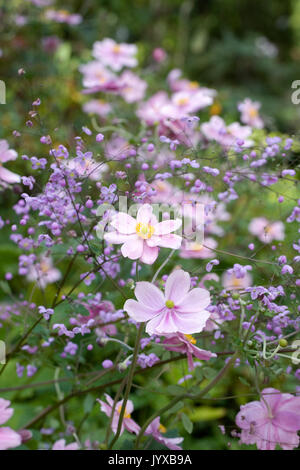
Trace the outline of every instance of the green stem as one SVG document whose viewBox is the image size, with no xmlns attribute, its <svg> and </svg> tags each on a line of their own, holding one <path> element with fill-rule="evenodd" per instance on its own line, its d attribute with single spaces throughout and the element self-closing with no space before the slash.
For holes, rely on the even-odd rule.
<svg viewBox="0 0 300 470">
<path fill-rule="evenodd" d="M 127 403 L 132 384 L 133 378 L 138 357 L 138 353 L 140 345 L 140 341 L 142 334 L 143 328 L 143 324 L 140 324 L 135 344 L 132 362 L 129 372 L 128 379 L 126 387 L 123 401 L 122 406 L 120 413 L 117 430 L 114 437 L 109 445 L 108 449 L 111 450 L 118 439 L 120 435 L 123 421 Z"/>
</svg>

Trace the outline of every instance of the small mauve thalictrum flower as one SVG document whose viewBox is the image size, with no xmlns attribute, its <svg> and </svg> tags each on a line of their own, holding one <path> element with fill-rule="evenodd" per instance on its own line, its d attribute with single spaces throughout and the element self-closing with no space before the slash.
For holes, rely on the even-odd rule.
<svg viewBox="0 0 300 470">
<path fill-rule="evenodd" d="M 117 231 L 108 232 L 104 235 L 104 239 L 109 243 L 116 244 L 122 244 L 121 251 L 124 257 L 127 257 L 133 260 L 139 259 L 146 264 L 153 264 L 157 258 L 160 247 L 177 249 L 181 246 L 182 237 L 178 235 L 171 233 L 178 229 L 181 225 L 181 219 L 172 220 L 170 219 L 159 223 L 153 213 L 153 209 L 149 204 L 145 204 L 138 210 L 136 219 L 123 212 L 118 213 L 112 217 L 111 225 Z"/>
<path fill-rule="evenodd" d="M 210 304 L 210 296 L 208 291 L 201 288 L 197 288 L 190 290 L 191 284 L 190 274 L 182 270 L 175 270 L 168 278 L 166 282 L 164 295 L 154 284 L 147 282 L 138 282 L 136 286 L 135 293 L 137 300 L 130 299 L 125 302 L 124 309 L 132 319 L 138 322 L 147 322 L 146 331 L 149 335 L 156 334 L 161 335 L 173 333 L 179 333 L 190 334 L 202 331 L 210 314 L 205 308 Z"/>
<path fill-rule="evenodd" d="M 254 401 L 242 406 L 240 411 L 236 417 L 236 424 L 242 429 L 241 436 L 241 442 L 248 444 L 256 444 L 257 448 L 261 450 L 275 450 L 277 443 L 283 450 L 291 450 L 299 446 L 299 438 L 297 433 L 300 429 L 300 398 L 287 393 L 283 393 L 273 388 L 267 388 L 262 391 L 262 395 L 260 401 Z"/>
<path fill-rule="evenodd" d="M 122 434 L 125 429 L 136 434 L 138 434 L 140 430 L 140 426 L 131 418 L 131 414 L 134 408 L 131 400 L 127 400 L 126 406 L 120 434 Z M 107 403 L 104 402 L 99 399 L 97 399 L 101 406 L 101 410 L 109 417 L 111 417 L 114 402 L 112 398 L 106 393 L 105 396 Z M 116 433 L 118 425 L 120 414 L 122 407 L 123 400 L 117 402 L 115 408 L 111 425 L 112 431 Z"/>
<path fill-rule="evenodd" d="M 0 427 L 0 450 L 4 450 L 17 447 L 21 444 L 21 436 L 10 428 L 8 427 Z M 10 401 L 0 398 L 0 425 L 6 423 L 11 417 L 13 413 L 13 409 L 9 407 Z"/>
</svg>

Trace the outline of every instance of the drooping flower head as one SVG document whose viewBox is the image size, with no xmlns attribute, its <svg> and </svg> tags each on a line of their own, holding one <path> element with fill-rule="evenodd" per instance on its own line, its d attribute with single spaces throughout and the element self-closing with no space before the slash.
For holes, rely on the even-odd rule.
<svg viewBox="0 0 300 470">
<path fill-rule="evenodd" d="M 196 339 L 192 335 L 179 333 L 175 335 L 168 335 L 163 343 L 165 348 L 172 351 L 179 352 L 183 353 L 187 355 L 189 370 L 194 370 L 193 356 L 201 360 L 205 360 L 206 361 L 213 357 L 216 357 L 216 354 L 212 353 L 212 352 L 201 349 L 196 346 Z"/>
<path fill-rule="evenodd" d="M 183 438 L 179 437 L 175 438 L 169 438 L 164 436 L 163 434 L 167 431 L 165 427 L 160 423 L 160 417 L 156 417 L 150 424 L 145 431 L 145 435 L 152 435 L 153 438 L 158 442 L 164 445 L 168 448 L 172 450 L 181 450 L 181 447 L 177 446 L 183 441 Z"/>
<path fill-rule="evenodd" d="M 140 430 L 140 426 L 131 418 L 131 414 L 134 408 L 131 400 L 128 400 L 127 402 L 121 429 L 121 435 L 124 431 L 124 429 L 132 433 L 138 434 Z M 108 417 L 111 417 L 114 402 L 112 398 L 106 393 L 105 396 L 107 403 L 98 399 L 96 400 L 100 403 L 101 409 Z M 116 433 L 123 402 L 123 400 L 117 402 L 114 412 L 111 427 L 112 425 L 112 432 Z"/>
<path fill-rule="evenodd" d="M 210 314 L 205 308 L 210 304 L 210 296 L 208 291 L 201 288 L 197 288 L 190 290 L 191 282 L 189 273 L 182 270 L 175 270 L 168 278 L 166 282 L 164 295 L 154 284 L 147 282 L 138 282 L 135 291 L 136 300 L 130 299 L 125 302 L 124 309 L 136 322 L 147 322 L 146 331 L 149 335 L 155 334 L 160 335 L 175 333 L 179 333 L 190 334 L 202 331 Z"/>
</svg>

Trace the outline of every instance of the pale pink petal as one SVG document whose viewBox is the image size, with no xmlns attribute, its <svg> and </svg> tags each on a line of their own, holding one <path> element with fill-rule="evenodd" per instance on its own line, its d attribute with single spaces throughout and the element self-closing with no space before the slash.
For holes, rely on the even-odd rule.
<svg viewBox="0 0 300 470">
<path fill-rule="evenodd" d="M 130 240 L 130 237 L 134 237 L 135 239 L 135 235 L 126 235 L 113 231 L 111 232 L 106 232 L 104 235 L 104 240 L 109 243 L 114 244 L 119 244 L 124 243 L 129 240 Z"/>
<path fill-rule="evenodd" d="M 135 219 L 129 215 L 125 213 L 121 212 L 119 212 L 112 217 L 111 225 L 119 232 L 122 234 L 126 234 L 128 235 L 136 233 L 136 227 L 137 223 Z"/>
<path fill-rule="evenodd" d="M 178 249 L 180 248 L 182 241 L 182 237 L 178 235 L 174 234 L 168 234 L 170 235 L 159 236 L 153 235 L 148 241 L 147 239 L 147 244 L 150 246 L 157 246 L 165 248 Z"/>
<path fill-rule="evenodd" d="M 289 432 L 278 427 L 277 428 L 277 441 L 283 450 L 291 450 L 298 447 L 300 439 L 296 432 Z"/>
<path fill-rule="evenodd" d="M 177 332 L 180 332 L 186 334 L 191 334 L 201 332 L 204 328 L 207 320 L 210 316 L 210 312 L 203 310 L 202 312 L 189 314 L 185 313 L 181 314 L 175 311 L 173 317 L 177 328 Z"/>
<path fill-rule="evenodd" d="M 300 428 L 300 414 L 296 414 L 292 412 L 286 411 L 277 411 L 275 416 L 273 420 L 273 424 L 287 431 L 294 432 L 292 431 L 297 432 Z"/>
<path fill-rule="evenodd" d="M 138 301 L 144 305 L 142 306 L 146 306 L 153 311 L 157 313 L 163 308 L 165 307 L 165 300 L 163 294 L 159 288 L 149 282 L 141 281 L 142 282 L 137 282 L 135 290 L 135 295 Z"/>
<path fill-rule="evenodd" d="M 13 414 L 13 408 L 9 408 L 10 403 L 11 402 L 0 397 L 0 425 L 4 424 L 7 420 L 8 421 Z"/>
<path fill-rule="evenodd" d="M 240 411 L 236 417 L 236 424 L 242 429 L 250 429 L 250 422 L 254 422 L 258 425 L 262 425 L 266 423 L 268 419 L 268 417 L 265 409 L 262 405 L 260 401 L 254 401 L 242 406 Z"/>
<path fill-rule="evenodd" d="M 125 418 L 124 421 L 124 425 L 125 429 L 126 429 L 130 432 L 132 432 L 136 434 L 139 434 L 140 430 L 140 426 L 133 420 L 130 418 Z"/>
<path fill-rule="evenodd" d="M 133 299 L 128 299 L 125 303 L 123 309 L 123 310 L 127 312 L 129 316 L 138 322 L 144 322 L 150 320 L 152 317 L 156 315 L 155 311 L 140 303 Z"/>
<path fill-rule="evenodd" d="M 188 292 L 190 288 L 190 277 L 189 273 L 182 270 L 174 270 L 169 276 L 166 282 L 165 291 L 165 296 L 167 300 L 173 300 L 174 303 L 177 304 L 183 299 Z"/>
<path fill-rule="evenodd" d="M 195 288 L 186 294 L 186 295 L 180 302 L 176 304 L 176 311 L 186 313 L 200 312 L 206 308 L 210 303 L 210 296 L 209 292 L 205 289 L 199 288 Z"/>
<path fill-rule="evenodd" d="M 21 182 L 21 178 L 19 175 L 12 172 L 1 166 L 0 167 L 0 180 L 2 180 L 8 183 L 19 183 Z"/>
<path fill-rule="evenodd" d="M 162 335 L 170 333 L 174 333 L 179 331 L 177 325 L 174 320 L 174 316 L 172 311 L 166 308 L 162 313 L 158 315 L 148 322 L 146 326 L 146 332 L 150 335 L 155 334 Z"/>
<path fill-rule="evenodd" d="M 280 401 L 282 396 L 280 391 L 273 388 L 265 388 L 262 392 L 264 399 L 268 404 L 272 411 L 276 411 L 275 410 Z M 261 400 L 262 402 L 263 404 L 263 400 Z"/>
<path fill-rule="evenodd" d="M 144 240 L 136 236 L 135 238 L 131 239 L 123 244 L 121 248 L 122 255 L 129 258 L 133 260 L 135 260 L 141 257 L 143 252 L 143 248 Z"/>
<path fill-rule="evenodd" d="M 143 251 L 142 255 L 140 259 L 143 263 L 151 265 L 152 264 L 156 261 L 157 257 L 158 257 L 159 249 L 158 247 L 149 247 L 146 241 L 143 245 Z"/>
<path fill-rule="evenodd" d="M 201 349 L 192 345 L 191 345 L 192 347 L 193 355 L 196 357 L 201 360 L 205 360 L 205 361 L 210 359 L 213 357 L 217 357 L 217 355 L 216 354 L 206 350 Z"/>
<path fill-rule="evenodd" d="M 143 223 L 147 224 L 149 223 L 152 216 L 153 209 L 151 205 L 149 204 L 143 204 L 140 208 L 137 213 L 137 217 L 136 219 L 138 223 Z"/>
<path fill-rule="evenodd" d="M 179 218 L 175 220 L 169 219 L 170 220 L 166 220 L 159 223 L 154 226 L 154 230 L 155 235 L 166 235 L 174 231 L 175 231 L 181 226 L 182 222 Z"/>
<path fill-rule="evenodd" d="M 21 436 L 17 433 L 8 427 L 1 427 L 0 430 L 0 450 L 4 450 L 17 447 L 22 444 L 21 443 Z"/>
</svg>

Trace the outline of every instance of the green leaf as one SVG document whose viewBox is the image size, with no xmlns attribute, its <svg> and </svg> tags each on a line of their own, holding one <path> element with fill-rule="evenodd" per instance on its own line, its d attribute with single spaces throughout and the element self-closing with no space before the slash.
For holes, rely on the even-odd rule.
<svg viewBox="0 0 300 470">
<path fill-rule="evenodd" d="M 186 431 L 190 434 L 192 433 L 193 429 L 193 424 L 189 418 L 185 413 L 182 413 L 181 416 L 181 420 L 184 427 Z"/>
<path fill-rule="evenodd" d="M 83 404 L 83 409 L 85 414 L 86 414 L 90 413 L 95 403 L 95 398 L 90 394 L 88 394 L 85 398 Z"/>
</svg>

